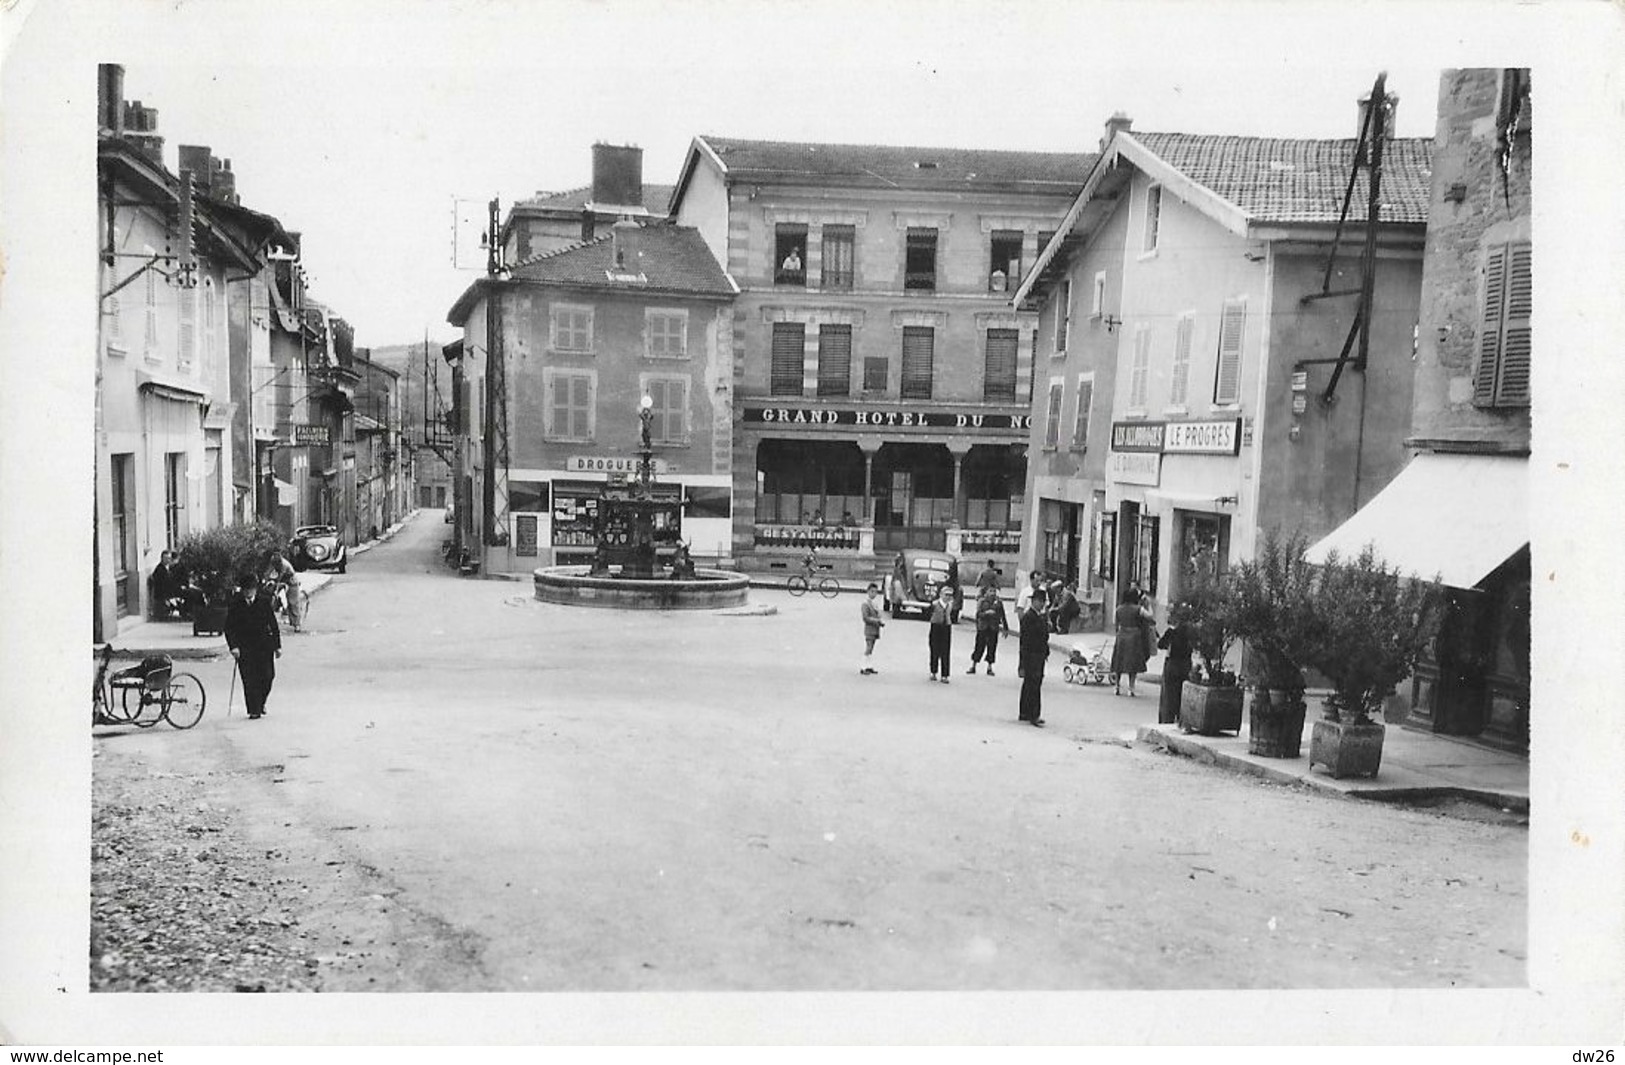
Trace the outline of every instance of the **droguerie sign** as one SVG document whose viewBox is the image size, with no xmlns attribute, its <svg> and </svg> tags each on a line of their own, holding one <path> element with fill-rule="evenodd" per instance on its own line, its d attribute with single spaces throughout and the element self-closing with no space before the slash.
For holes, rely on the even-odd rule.
<svg viewBox="0 0 1625 1065">
<path fill-rule="evenodd" d="M 1026 432 L 1031 427 L 1031 416 L 1026 414 L 967 413 L 939 410 L 835 410 L 824 408 L 785 407 L 745 407 L 742 420 L 748 424 L 865 429 L 888 428 L 962 428 L 1008 430 Z"/>
</svg>

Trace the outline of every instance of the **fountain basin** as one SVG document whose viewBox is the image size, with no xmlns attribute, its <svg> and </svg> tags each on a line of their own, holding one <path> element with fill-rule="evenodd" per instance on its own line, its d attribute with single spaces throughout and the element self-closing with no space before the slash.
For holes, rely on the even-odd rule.
<svg viewBox="0 0 1625 1065">
<path fill-rule="evenodd" d="M 590 576 L 590 566 L 576 565 L 539 568 L 533 572 L 534 594 L 539 601 L 565 605 L 627 610 L 703 610 L 740 606 L 747 602 L 749 578 L 739 574 L 716 570 L 697 570 L 693 580 L 623 578 L 614 576 Z"/>
</svg>

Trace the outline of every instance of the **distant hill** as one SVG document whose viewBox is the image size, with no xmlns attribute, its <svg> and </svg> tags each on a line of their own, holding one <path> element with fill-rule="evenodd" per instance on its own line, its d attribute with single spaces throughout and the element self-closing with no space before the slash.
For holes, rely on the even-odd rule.
<svg viewBox="0 0 1625 1065">
<path fill-rule="evenodd" d="M 400 373 L 403 419 L 409 432 L 415 431 L 420 437 L 427 407 L 428 417 L 448 411 L 451 403 L 451 368 L 444 363 L 440 344 L 431 340 L 428 344 L 428 381 L 438 399 L 425 402 L 425 346 L 423 342 L 377 346 L 370 348 L 370 360 Z"/>
</svg>

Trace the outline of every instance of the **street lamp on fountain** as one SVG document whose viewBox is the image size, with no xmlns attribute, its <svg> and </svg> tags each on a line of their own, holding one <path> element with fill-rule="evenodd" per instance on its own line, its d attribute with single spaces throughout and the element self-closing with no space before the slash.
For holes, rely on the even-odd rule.
<svg viewBox="0 0 1625 1065">
<path fill-rule="evenodd" d="M 640 400 L 639 415 L 641 426 L 641 435 L 639 473 L 641 494 L 646 498 L 650 495 L 653 476 L 651 434 L 653 398 L 645 393 Z"/>
</svg>

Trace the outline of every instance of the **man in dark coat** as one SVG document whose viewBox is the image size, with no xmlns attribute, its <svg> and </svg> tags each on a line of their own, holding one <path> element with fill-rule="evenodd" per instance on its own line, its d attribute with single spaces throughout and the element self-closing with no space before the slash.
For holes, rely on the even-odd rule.
<svg viewBox="0 0 1625 1065">
<path fill-rule="evenodd" d="M 259 576 L 252 573 L 243 577 L 240 583 L 241 594 L 229 605 L 224 626 L 224 635 L 238 668 L 242 681 L 248 718 L 257 719 L 264 715 L 266 702 L 275 678 L 275 659 L 280 656 L 281 640 L 272 597 L 261 593 Z"/>
<path fill-rule="evenodd" d="M 1034 588 L 1030 608 L 1021 615 L 1019 627 L 1019 660 L 1022 679 L 1019 707 L 1019 720 L 1041 728 L 1045 724 L 1041 716 L 1041 687 L 1044 669 L 1049 651 L 1049 627 L 1044 618 L 1046 594 L 1042 588 Z"/>
</svg>

